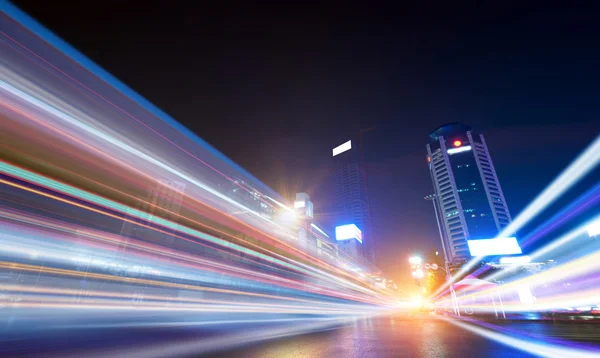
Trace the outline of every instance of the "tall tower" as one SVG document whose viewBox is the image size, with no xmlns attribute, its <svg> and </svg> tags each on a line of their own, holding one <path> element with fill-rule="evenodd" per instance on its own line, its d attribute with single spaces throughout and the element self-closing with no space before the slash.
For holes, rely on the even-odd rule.
<svg viewBox="0 0 600 358">
<path fill-rule="evenodd" d="M 352 240 L 340 242 L 340 248 L 354 255 L 358 254 L 363 256 L 370 260 L 374 259 L 373 248 L 373 238 L 369 237 L 370 229 L 369 210 L 367 197 L 365 177 L 360 158 L 360 149 L 356 142 L 350 140 L 333 149 L 333 158 L 335 170 L 335 209 L 337 214 L 336 225 L 340 225 L 355 224 L 358 229 L 362 232 L 362 243 L 358 240 Z M 346 248 L 344 247 L 352 244 L 352 248 Z"/>
<path fill-rule="evenodd" d="M 433 200 L 446 260 L 451 263 L 458 263 L 473 254 L 473 248 L 469 249 L 474 240 L 492 239 L 510 223 L 511 219 L 502 190 L 483 135 L 474 133 L 470 127 L 460 123 L 449 123 L 441 126 L 430 133 L 427 148 L 427 158 L 434 189 Z M 488 246 L 496 245 L 490 241 Z"/>
</svg>

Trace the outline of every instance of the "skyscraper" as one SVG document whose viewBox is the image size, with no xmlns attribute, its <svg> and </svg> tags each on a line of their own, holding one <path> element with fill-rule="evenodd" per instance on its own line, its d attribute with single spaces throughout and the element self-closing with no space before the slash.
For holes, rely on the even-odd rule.
<svg viewBox="0 0 600 358">
<path fill-rule="evenodd" d="M 337 217 L 336 225 L 351 224 L 355 224 L 362 233 L 362 244 L 357 240 L 350 240 L 340 241 L 340 249 L 353 254 L 358 253 L 370 260 L 374 259 L 373 241 L 370 235 L 369 205 L 367 197 L 365 175 L 360 155 L 358 143 L 354 142 L 350 140 L 338 146 L 333 149 L 333 158 L 335 170 L 335 209 Z"/>
<path fill-rule="evenodd" d="M 449 123 L 441 126 L 430 133 L 427 148 L 427 158 L 434 189 L 433 201 L 446 260 L 451 263 L 458 263 L 470 256 L 470 240 L 494 239 L 498 233 L 510 223 L 511 219 L 501 187 L 483 135 L 474 133 L 470 127 L 460 123 Z"/>
</svg>

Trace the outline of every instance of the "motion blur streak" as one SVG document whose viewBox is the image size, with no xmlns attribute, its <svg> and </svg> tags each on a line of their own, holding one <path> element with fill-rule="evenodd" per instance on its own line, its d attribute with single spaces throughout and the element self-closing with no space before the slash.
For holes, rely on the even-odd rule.
<svg viewBox="0 0 600 358">
<path fill-rule="evenodd" d="M 115 358 L 125 358 L 136 357 L 143 358 L 151 356 L 162 357 L 175 355 L 180 356 L 210 352 L 226 347 L 233 347 L 248 343 L 269 339 L 280 338 L 301 334 L 325 330 L 338 325 L 348 324 L 356 319 L 354 318 L 328 318 L 304 322 L 301 320 L 295 320 L 297 323 L 290 327 L 278 328 L 272 328 L 257 332 L 249 331 L 241 333 L 227 334 L 207 340 L 197 341 L 190 341 L 176 344 L 158 345 L 152 344 L 147 346 L 117 351 L 106 350 L 106 353 Z M 96 353 L 92 353 L 87 357 L 104 357 L 104 355 Z"/>
<path fill-rule="evenodd" d="M 598 352 L 591 352 L 584 350 L 573 348 L 565 348 L 561 346 L 548 344 L 547 342 L 537 342 L 530 340 L 532 339 L 526 340 L 513 337 L 493 331 L 455 320 L 446 320 L 456 326 L 487 338 L 509 346 L 515 347 L 523 351 L 537 356 L 553 358 L 563 358 L 567 357 L 578 358 L 588 358 L 597 357 Z"/>
<path fill-rule="evenodd" d="M 318 330 L 388 311 L 395 301 L 391 292 L 376 283 L 376 269 L 369 262 L 353 259 L 337 248 L 324 232 L 314 233 L 330 246 L 318 246 L 315 240 L 300 235 L 301 229 L 312 230 L 284 199 L 151 104 L 79 54 L 8 3 L 1 2 L 0 69 L 0 245 L 0 331 L 18 339 L 47 339 L 57 330 L 67 335 L 88 332 L 85 340 L 107 330 L 115 332 L 181 327 L 218 327 L 222 335 L 197 338 L 189 342 L 166 343 L 126 342 L 112 351 L 88 349 L 82 346 L 65 347 L 76 356 L 167 356 L 196 353 L 262 339 Z M 42 352 L 46 355 L 64 356 L 64 352 Z M 0 347 L 0 355 L 16 353 Z"/>
<path fill-rule="evenodd" d="M 594 140 L 549 186 L 545 189 L 501 232 L 495 237 L 500 238 L 509 237 L 543 211 L 569 189 L 589 173 L 597 167 L 600 162 L 600 134 Z M 438 289 L 434 296 L 446 289 L 460 277 L 465 274 L 481 261 L 484 257 L 475 257 L 466 264 L 443 286 Z"/>
<path fill-rule="evenodd" d="M 583 195 L 561 210 L 552 217 L 529 234 L 520 240 L 521 248 L 532 244 L 538 239 L 549 233 L 553 230 L 555 230 L 574 217 L 594 206 L 600 205 L 600 182 Z"/>
</svg>

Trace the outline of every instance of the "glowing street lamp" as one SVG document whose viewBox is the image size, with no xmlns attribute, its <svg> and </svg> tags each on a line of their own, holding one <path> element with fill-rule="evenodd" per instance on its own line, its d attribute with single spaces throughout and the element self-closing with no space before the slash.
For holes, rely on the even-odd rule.
<svg viewBox="0 0 600 358">
<path fill-rule="evenodd" d="M 409 259 L 409 263 L 413 264 L 414 265 L 418 265 L 422 263 L 422 259 L 419 257 L 410 257 Z"/>
</svg>

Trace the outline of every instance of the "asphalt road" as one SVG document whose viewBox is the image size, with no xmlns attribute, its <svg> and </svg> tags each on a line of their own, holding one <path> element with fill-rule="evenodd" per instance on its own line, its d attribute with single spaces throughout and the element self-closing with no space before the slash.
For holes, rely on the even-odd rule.
<svg viewBox="0 0 600 358">
<path fill-rule="evenodd" d="M 263 317 L 263 323 L 250 318 L 229 324 L 230 315 L 214 317 L 213 324 L 198 323 L 193 317 L 170 315 L 163 317 L 155 317 L 145 325 L 124 323 L 110 317 L 96 317 L 94 325 L 65 325 L 61 323 L 52 328 L 39 328 L 29 320 L 13 326 L 0 334 L 0 357 L 109 357 L 113 358 L 160 357 L 241 357 L 262 358 L 289 357 L 293 358 L 308 357 L 328 358 L 361 357 L 457 357 L 461 358 L 480 357 L 534 357 L 540 354 L 526 353 L 512 346 L 499 343 L 472 332 L 464 327 L 485 327 L 461 321 L 458 324 L 428 315 L 410 316 L 406 314 L 328 323 L 319 322 L 319 318 L 298 320 L 291 316 L 286 319 L 279 317 Z M 523 321 L 519 322 L 495 323 L 492 332 L 524 341 L 564 347 L 570 344 L 593 349 L 600 349 L 600 325 L 593 323 L 556 323 Z"/>
<path fill-rule="evenodd" d="M 353 324 L 334 328 L 325 331 L 263 342 L 213 354 L 207 357 L 235 357 L 266 358 L 287 357 L 291 358 L 312 357 L 324 358 L 329 357 L 341 358 L 346 357 L 444 357 L 448 358 L 493 357 L 501 358 L 514 357 L 536 357 L 540 355 L 527 353 L 513 347 L 499 343 L 458 327 L 444 320 L 428 317 L 389 316 L 357 321 Z M 554 323 L 521 321 L 517 322 L 494 324 L 504 334 L 528 341 L 536 340 L 544 344 L 553 343 L 564 348 L 566 344 L 593 349 L 600 349 L 600 325 L 591 323 Z"/>
<path fill-rule="evenodd" d="M 533 357 L 513 348 L 507 347 L 456 327 L 447 322 L 428 318 L 413 319 L 405 317 L 381 317 L 373 319 L 360 320 L 353 324 L 320 332 L 270 341 L 239 348 L 239 349 L 215 353 L 209 357 L 290 358 L 313 357 L 318 358 L 333 357 L 337 358 L 350 357 L 458 357 L 462 358 L 473 357 L 495 357 L 499 358 L 518 357 Z"/>
</svg>

